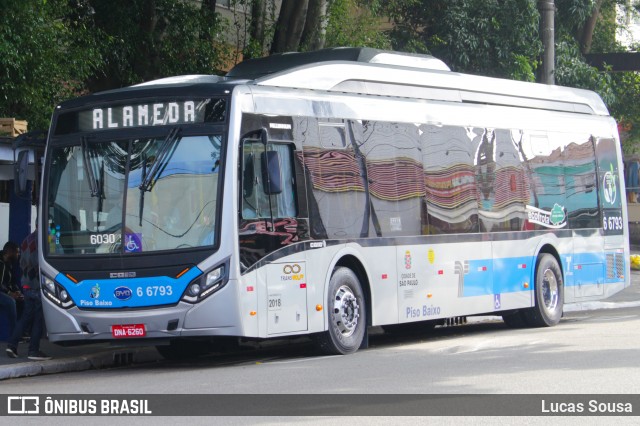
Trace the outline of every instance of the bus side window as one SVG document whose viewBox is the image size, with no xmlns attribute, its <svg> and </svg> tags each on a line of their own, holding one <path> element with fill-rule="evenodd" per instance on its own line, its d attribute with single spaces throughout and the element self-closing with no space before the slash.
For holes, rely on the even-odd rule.
<svg viewBox="0 0 640 426">
<path fill-rule="evenodd" d="M 243 168 L 242 179 L 242 195 L 241 214 L 244 219 L 254 219 L 259 217 L 260 207 L 259 193 L 255 189 L 260 183 L 259 181 L 261 174 L 256 172 L 256 155 L 259 151 L 261 147 L 259 143 L 246 141 L 243 146 L 243 157 L 242 164 Z"/>
<path fill-rule="evenodd" d="M 242 193 L 243 192 L 241 215 L 243 219 L 270 218 L 283 218 L 296 217 L 297 211 L 295 192 L 294 171 L 291 144 L 269 143 L 266 150 L 262 143 L 247 141 L 243 147 Z M 271 182 L 271 195 L 266 193 L 267 162 L 270 167 L 279 166 L 280 176 L 279 182 Z M 279 191 L 274 191 L 276 183 Z M 269 210 L 271 206 L 272 215 Z M 273 176 L 273 169 L 270 175 Z"/>
</svg>

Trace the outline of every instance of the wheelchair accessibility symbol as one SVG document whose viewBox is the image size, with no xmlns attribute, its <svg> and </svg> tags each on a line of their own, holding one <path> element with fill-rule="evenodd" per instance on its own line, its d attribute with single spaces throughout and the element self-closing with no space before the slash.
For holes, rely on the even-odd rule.
<svg viewBox="0 0 640 426">
<path fill-rule="evenodd" d="M 495 294 L 494 297 L 494 309 L 497 310 L 501 308 L 501 301 L 500 294 Z"/>
<path fill-rule="evenodd" d="M 135 252 L 142 252 L 142 245 L 141 241 L 142 237 L 142 234 L 136 233 L 132 233 L 130 234 L 125 234 L 125 242 L 124 247 L 125 251 L 130 253 Z"/>
</svg>

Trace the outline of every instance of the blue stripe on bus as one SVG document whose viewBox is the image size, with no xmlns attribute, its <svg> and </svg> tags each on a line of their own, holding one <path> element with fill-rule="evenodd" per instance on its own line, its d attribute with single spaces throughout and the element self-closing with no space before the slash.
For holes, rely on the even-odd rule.
<svg viewBox="0 0 640 426">
<path fill-rule="evenodd" d="M 533 275 L 535 271 L 535 262 L 536 258 L 533 256 L 524 256 L 526 257 L 503 258 L 494 260 L 494 284 L 493 282 L 494 293 L 506 293 L 522 291 L 529 291 L 533 289 Z"/>
<path fill-rule="evenodd" d="M 520 257 L 472 260 L 468 261 L 468 272 L 464 274 L 463 297 L 481 296 L 534 290 L 534 280 L 536 256 L 531 256 Z M 623 253 L 586 253 L 575 253 L 570 256 L 565 255 L 561 256 L 563 269 L 565 276 L 565 286 L 589 285 L 600 283 L 617 283 L 623 281 L 627 263 Z M 614 255 L 620 266 L 614 273 L 607 277 L 607 255 Z M 570 262 L 566 262 L 568 257 L 572 258 Z"/>
<path fill-rule="evenodd" d="M 64 287 L 78 307 L 90 309 L 111 308 L 133 308 L 177 304 L 187 285 L 203 273 L 195 266 L 179 278 L 172 278 L 164 276 L 154 277 L 92 280 L 85 280 L 76 284 L 60 272 L 55 280 Z M 481 296 L 534 290 L 535 256 L 511 257 L 510 258 L 478 259 L 468 261 L 468 270 L 464 275 L 462 297 Z M 565 273 L 565 286 L 619 282 L 625 279 L 618 274 L 608 279 L 606 275 L 606 253 L 575 253 L 571 256 L 571 262 L 567 262 L 567 255 L 561 256 L 563 269 Z M 622 257 L 622 271 L 625 271 L 626 261 L 622 253 L 607 253 Z"/>
<path fill-rule="evenodd" d="M 56 277 L 56 281 L 65 288 L 76 305 L 82 309 L 104 309 L 145 307 L 176 304 L 189 284 L 203 272 L 196 267 L 193 267 L 178 278 L 173 278 L 165 276 L 138 278 L 123 278 L 88 280 L 75 283 L 60 272 Z"/>
</svg>

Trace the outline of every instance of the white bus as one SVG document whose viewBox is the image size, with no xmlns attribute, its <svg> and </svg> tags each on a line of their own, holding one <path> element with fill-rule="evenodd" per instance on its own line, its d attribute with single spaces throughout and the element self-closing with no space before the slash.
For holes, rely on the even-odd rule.
<svg viewBox="0 0 640 426">
<path fill-rule="evenodd" d="M 265 339 L 308 334 L 328 353 L 347 354 L 367 345 L 367 327 L 406 324 L 425 328 L 453 317 L 487 314 L 501 315 L 510 326 L 553 326 L 560 321 L 564 303 L 605 298 L 630 285 L 628 233 L 618 130 L 599 96 L 589 91 L 459 74 L 435 58 L 366 49 L 344 48 L 261 58 L 240 63 L 226 76 L 188 76 L 169 78 L 68 101 L 56 107 L 46 149 L 40 217 L 40 261 L 44 311 L 50 341 L 61 343 L 109 341 L 156 345 L 165 357 L 193 356 L 219 336 Z"/>
</svg>

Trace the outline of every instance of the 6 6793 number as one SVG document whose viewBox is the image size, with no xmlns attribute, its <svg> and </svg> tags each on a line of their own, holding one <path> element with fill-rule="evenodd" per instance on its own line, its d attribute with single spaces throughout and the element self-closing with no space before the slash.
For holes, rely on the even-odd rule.
<svg viewBox="0 0 640 426">
<path fill-rule="evenodd" d="M 623 234 L 624 228 L 624 223 L 621 210 L 617 209 L 604 209 L 603 212 L 602 224 L 605 235 L 619 235 Z"/>
<path fill-rule="evenodd" d="M 610 217 L 603 217 L 603 227 L 605 231 L 609 230 L 614 231 L 622 230 L 623 228 L 623 221 L 621 217 L 612 216 Z"/>
<path fill-rule="evenodd" d="M 148 286 L 145 288 L 139 286 L 136 290 L 136 294 L 138 297 L 149 296 L 147 297 L 160 296 L 172 296 L 173 292 L 172 286 L 168 285 L 164 286 L 163 284 L 159 286 Z"/>
</svg>

